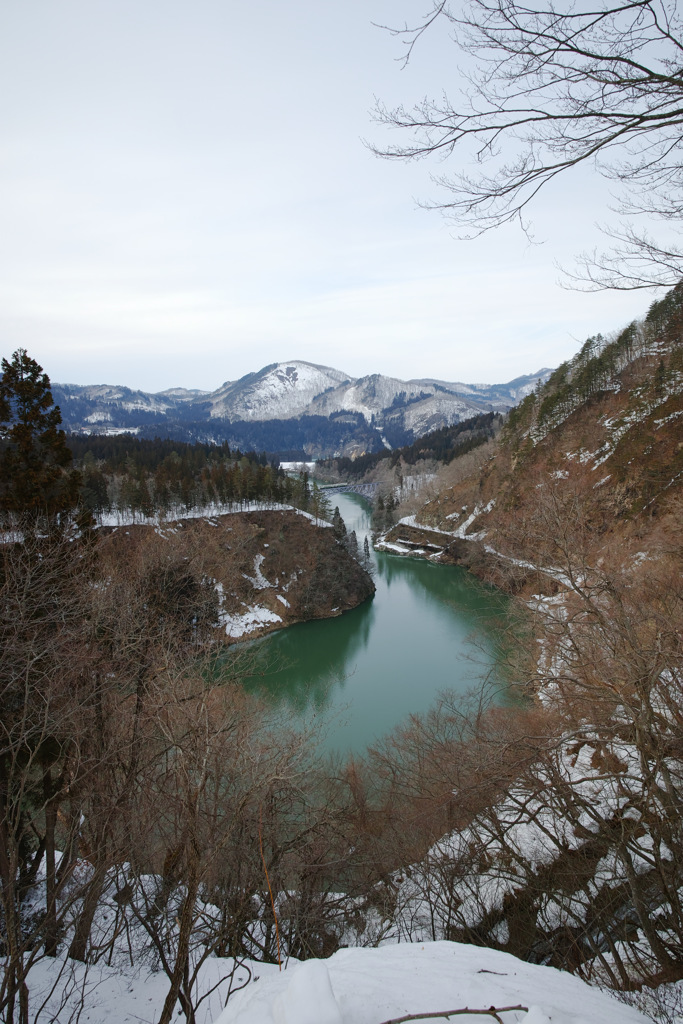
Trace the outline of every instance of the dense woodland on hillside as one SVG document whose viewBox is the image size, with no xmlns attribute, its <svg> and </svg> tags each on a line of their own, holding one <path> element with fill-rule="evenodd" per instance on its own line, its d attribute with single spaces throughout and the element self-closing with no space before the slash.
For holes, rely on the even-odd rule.
<svg viewBox="0 0 683 1024">
<path fill-rule="evenodd" d="M 167 417 L 162 420 L 153 412 L 138 409 L 131 411 L 119 408 L 116 419 L 120 429 L 134 430 L 141 439 L 152 440 L 158 437 L 169 438 L 182 443 L 205 445 L 225 445 L 258 452 L 266 450 L 284 461 L 303 460 L 318 451 L 342 450 L 350 446 L 361 450 L 374 451 L 383 448 L 380 430 L 373 424 L 368 424 L 361 413 L 347 412 L 334 413 L 329 416 L 302 416 L 297 418 L 248 421 L 213 419 L 208 422 Z M 77 399 L 69 399 L 64 405 L 64 425 L 67 430 L 74 430 L 88 413 L 88 407 Z M 399 410 L 389 430 L 392 444 L 402 444 L 413 437 L 403 426 Z"/>
<path fill-rule="evenodd" d="M 145 440 L 125 435 L 93 436 L 68 435 L 66 441 L 73 454 L 74 464 L 81 477 L 80 501 L 86 509 L 96 514 L 118 510 L 146 516 L 159 512 L 174 515 L 215 504 L 242 506 L 253 502 L 291 504 L 323 516 L 329 512 L 322 495 L 308 483 L 307 474 L 296 478 L 289 477 L 266 454 L 246 453 L 230 449 L 229 445 L 192 444 L 160 439 Z"/>
<path fill-rule="evenodd" d="M 495 429 L 503 420 L 503 415 L 491 412 L 470 418 L 459 423 L 430 432 L 414 442 L 387 450 L 361 455 L 354 459 L 345 457 L 323 460 L 320 465 L 320 470 L 323 474 L 331 472 L 338 474 L 342 480 L 360 480 L 370 471 L 383 464 L 392 469 L 399 465 L 414 466 L 417 462 L 431 459 L 447 465 L 456 458 L 481 445 L 494 436 Z"/>
</svg>

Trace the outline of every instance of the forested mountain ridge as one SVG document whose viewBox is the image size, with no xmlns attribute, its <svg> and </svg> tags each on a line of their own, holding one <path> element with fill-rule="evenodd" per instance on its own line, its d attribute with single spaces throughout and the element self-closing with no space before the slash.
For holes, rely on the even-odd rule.
<svg viewBox="0 0 683 1024">
<path fill-rule="evenodd" d="M 391 469 L 408 467 L 430 460 L 447 465 L 453 460 L 493 438 L 503 421 L 503 415 L 496 413 L 488 413 L 472 417 L 453 425 L 432 431 L 412 443 L 390 451 L 386 450 L 365 454 L 353 459 L 343 457 L 321 461 L 316 466 L 316 477 L 354 481 L 363 480 L 377 468 L 385 466 Z"/>
<path fill-rule="evenodd" d="M 270 365 L 235 382 L 227 382 L 211 393 L 172 389 L 155 394 L 104 385 L 82 386 L 55 383 L 52 388 L 55 401 L 60 407 L 64 426 L 69 431 L 82 434 L 131 432 L 141 437 L 170 437 L 178 440 L 217 443 L 227 442 L 233 447 L 310 456 L 351 455 L 409 443 L 428 432 L 456 423 L 475 414 L 509 409 L 551 372 L 545 369 L 500 385 L 452 383 L 430 379 L 403 381 L 377 374 L 355 379 L 338 370 L 298 360 Z"/>
<path fill-rule="evenodd" d="M 142 439 L 128 435 L 104 436 L 72 435 L 66 439 L 81 477 L 80 504 L 96 515 L 116 511 L 147 517 L 157 514 L 179 517 L 191 510 L 216 504 L 242 507 L 252 501 L 292 505 L 306 509 L 314 496 L 309 489 L 307 479 L 289 477 L 264 454 L 245 454 L 226 445 L 196 444 L 160 439 Z"/>
</svg>

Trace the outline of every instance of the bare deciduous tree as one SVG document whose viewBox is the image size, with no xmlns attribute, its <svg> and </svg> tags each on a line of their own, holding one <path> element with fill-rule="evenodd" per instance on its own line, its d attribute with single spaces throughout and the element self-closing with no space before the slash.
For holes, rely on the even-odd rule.
<svg viewBox="0 0 683 1024">
<path fill-rule="evenodd" d="M 67 854 L 57 863 L 57 816 L 80 772 L 80 705 L 89 684 L 88 657 L 84 642 L 85 599 L 78 582 L 81 554 L 61 536 L 54 538 L 27 537 L 23 543 L 0 545 L 0 936 L 5 953 L 0 981 L 0 1012 L 6 1021 L 28 1024 L 27 974 L 38 956 L 56 954 L 65 907 L 62 900 L 73 861 Z M 60 824 L 66 847 L 77 825 L 67 813 Z M 45 866 L 41 900 L 31 899 L 41 863 Z"/>
<path fill-rule="evenodd" d="M 461 101 L 453 102 L 445 93 L 440 100 L 426 100 L 412 109 L 378 107 L 379 121 L 413 135 L 412 144 L 373 149 L 381 156 L 408 159 L 432 155 L 457 158 L 459 167 L 483 165 L 481 172 L 461 171 L 435 179 L 451 196 L 436 205 L 453 217 L 467 237 L 512 221 L 525 225 L 530 206 L 543 188 L 585 162 L 614 183 L 622 226 L 606 230 L 615 244 L 610 252 L 581 257 L 576 278 L 591 287 L 631 289 L 673 285 L 683 276 L 683 249 L 675 242 L 657 241 L 631 218 L 639 218 L 647 225 L 656 220 L 677 232 L 683 215 L 683 166 L 681 160 L 683 113 L 683 39 L 680 13 L 674 0 L 643 0 L 573 4 L 552 2 L 528 5 L 517 0 L 435 0 L 430 15 L 414 28 L 392 29 L 406 41 L 406 62 L 419 38 L 437 22 L 444 21 L 452 28 L 455 42 L 465 55 Z"/>
</svg>

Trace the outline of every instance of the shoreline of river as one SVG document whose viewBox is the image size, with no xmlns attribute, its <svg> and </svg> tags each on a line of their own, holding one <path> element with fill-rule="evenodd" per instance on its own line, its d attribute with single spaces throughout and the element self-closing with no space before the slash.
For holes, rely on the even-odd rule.
<svg viewBox="0 0 683 1024">
<path fill-rule="evenodd" d="M 493 677 L 505 703 L 508 685 L 498 669 L 505 662 L 499 649 L 509 598 L 457 565 L 444 565 L 417 558 L 396 557 L 371 550 L 376 586 L 375 596 L 347 613 L 278 629 L 258 642 L 258 662 L 244 681 L 248 690 L 287 709 L 306 726 L 313 720 L 328 722 L 330 751 L 360 752 L 414 714 L 426 713 L 445 690 L 465 694 L 484 686 Z M 340 511 L 348 531 L 356 530 L 361 549 L 366 536 L 371 537 L 370 509 L 367 501 L 355 494 L 339 494 Z"/>
</svg>

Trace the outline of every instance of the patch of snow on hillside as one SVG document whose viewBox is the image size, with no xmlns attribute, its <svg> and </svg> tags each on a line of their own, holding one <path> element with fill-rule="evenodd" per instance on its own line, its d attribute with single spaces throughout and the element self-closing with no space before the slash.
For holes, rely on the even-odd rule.
<svg viewBox="0 0 683 1024">
<path fill-rule="evenodd" d="M 683 410 L 679 410 L 667 416 L 660 419 L 655 419 L 654 423 L 658 428 L 666 423 L 671 421 L 683 415 Z"/>
<path fill-rule="evenodd" d="M 282 618 L 269 609 L 259 605 L 248 607 L 242 603 L 246 610 L 241 613 L 230 613 L 224 609 L 225 592 L 223 585 L 220 581 L 211 580 L 218 596 L 218 620 L 221 626 L 225 626 L 225 634 L 233 639 L 237 639 L 263 627 L 269 624 L 282 622 Z M 287 602 L 278 595 L 279 599 L 288 606 Z"/>
<path fill-rule="evenodd" d="M 221 612 L 219 618 L 220 623 L 225 626 L 226 635 L 236 639 L 270 624 L 282 622 L 282 618 L 268 608 L 257 605 L 252 607 L 248 607 L 245 612 L 232 614 Z"/>
<path fill-rule="evenodd" d="M 254 561 L 254 577 L 249 576 L 245 573 L 242 574 L 243 578 L 251 582 L 254 588 L 258 590 L 266 589 L 273 586 L 263 575 L 261 571 L 261 566 L 266 557 L 262 554 L 256 554 Z"/>
<path fill-rule="evenodd" d="M 480 514 L 483 511 L 481 505 L 476 504 L 473 511 L 457 529 L 453 533 L 454 536 L 460 539 L 467 539 L 467 531 L 474 521 Z"/>
<path fill-rule="evenodd" d="M 489 545 L 485 545 L 485 551 L 513 565 L 526 569 L 542 573 L 562 584 L 570 588 L 581 583 L 577 580 L 573 580 L 565 573 L 562 570 L 552 567 L 541 566 L 529 561 L 519 559 L 506 555 Z"/>
</svg>

